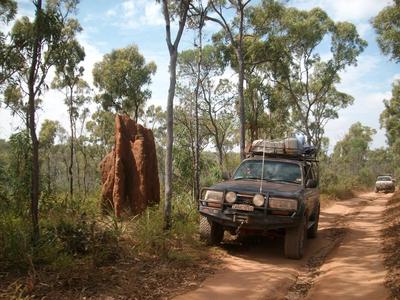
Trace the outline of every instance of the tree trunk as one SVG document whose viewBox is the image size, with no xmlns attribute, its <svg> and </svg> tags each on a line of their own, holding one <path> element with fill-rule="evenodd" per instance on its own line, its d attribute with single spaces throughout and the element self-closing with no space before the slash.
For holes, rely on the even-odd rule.
<svg viewBox="0 0 400 300">
<path fill-rule="evenodd" d="M 240 47 L 237 52 L 238 53 L 239 69 L 238 80 L 239 106 L 240 136 L 240 156 L 241 160 L 245 159 L 245 123 L 244 92 L 244 67 L 242 51 L 241 51 Z"/>
<path fill-rule="evenodd" d="M 70 147 L 70 160 L 68 169 L 69 179 L 69 186 L 70 202 L 72 202 L 73 198 L 73 169 L 74 149 L 74 135 L 73 122 L 73 118 L 72 113 L 73 115 L 72 106 L 72 90 L 71 88 L 71 93 L 69 101 L 70 101 L 69 109 L 70 127 L 71 132 Z"/>
<path fill-rule="evenodd" d="M 239 0 L 238 5 L 239 23 L 240 21 L 239 30 L 239 42 L 237 46 L 237 54 L 239 71 L 238 78 L 239 107 L 240 131 L 240 154 L 241 160 L 245 159 L 245 116 L 244 82 L 244 60 L 242 48 L 243 43 L 244 27 L 244 10 L 245 6 L 251 1 L 248 1 L 245 5 Z"/>
<path fill-rule="evenodd" d="M 201 81 L 201 76 L 202 54 L 202 31 L 204 23 L 204 11 L 202 11 L 200 20 L 199 29 L 199 57 L 197 65 L 197 79 L 195 91 L 195 169 L 194 200 L 197 201 L 199 200 L 200 192 L 200 159 L 199 146 L 200 148 L 199 141 L 199 106 L 198 104 L 199 92 Z"/>
<path fill-rule="evenodd" d="M 42 8 L 42 0 L 37 0 L 36 6 L 35 39 L 32 52 L 32 58 L 28 80 L 28 99 L 29 129 L 32 145 L 32 167 L 31 190 L 31 212 L 33 232 L 33 240 L 35 244 L 40 237 L 39 218 L 39 213 L 38 209 L 39 203 L 39 157 L 38 153 L 39 149 L 39 144 L 36 133 L 35 114 L 36 113 L 35 100 L 36 93 L 35 92 L 36 72 L 41 56 L 41 28 L 39 27 Z"/>
<path fill-rule="evenodd" d="M 84 200 L 86 200 L 87 196 L 87 169 L 88 163 L 86 150 L 84 145 L 82 148 L 82 152 L 84 160 L 83 178 L 84 194 Z"/>
<path fill-rule="evenodd" d="M 173 137 L 173 102 L 175 94 L 176 76 L 176 69 L 178 50 L 178 46 L 186 23 L 187 13 L 189 8 L 190 0 L 182 1 L 179 4 L 179 26 L 174 43 L 171 40 L 171 34 L 170 17 L 168 4 L 168 0 L 163 0 L 162 3 L 164 19 L 165 19 L 166 39 L 167 44 L 170 56 L 169 73 L 170 71 L 170 83 L 168 92 L 167 109 L 167 132 L 166 141 L 167 145 L 166 149 L 165 166 L 165 195 L 164 218 L 164 230 L 168 230 L 171 228 L 172 210 L 172 159 Z"/>
<path fill-rule="evenodd" d="M 52 191 L 50 190 L 52 190 L 51 185 L 51 172 L 50 155 L 50 149 L 47 149 L 47 184 L 48 185 L 47 187 L 49 195 Z"/>
<path fill-rule="evenodd" d="M 172 208 L 172 161 L 173 139 L 173 100 L 175 95 L 176 75 L 177 54 L 177 50 L 174 48 L 170 54 L 170 62 L 169 66 L 170 76 L 170 81 L 168 93 L 167 108 L 167 127 L 166 144 L 167 142 L 165 161 L 165 195 L 164 218 L 164 228 L 168 230 L 171 228 Z"/>
<path fill-rule="evenodd" d="M 223 162 L 223 152 L 222 145 L 220 145 L 217 147 L 218 151 L 218 158 L 219 166 L 221 174 L 222 176 L 224 171 Z"/>
</svg>

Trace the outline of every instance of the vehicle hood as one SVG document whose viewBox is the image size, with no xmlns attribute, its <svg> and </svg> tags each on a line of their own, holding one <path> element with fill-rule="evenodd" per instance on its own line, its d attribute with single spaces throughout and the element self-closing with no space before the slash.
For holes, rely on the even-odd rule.
<svg viewBox="0 0 400 300">
<path fill-rule="evenodd" d="M 275 196 L 288 197 L 292 198 L 294 197 L 298 198 L 303 191 L 304 193 L 304 187 L 299 184 L 270 182 L 266 181 L 263 181 L 262 188 L 263 193 L 267 193 L 271 196 Z M 238 193 L 247 193 L 252 194 L 259 193 L 261 184 L 259 180 L 231 180 L 227 181 L 221 182 L 210 187 L 211 189 L 228 191 L 232 191 Z"/>
</svg>

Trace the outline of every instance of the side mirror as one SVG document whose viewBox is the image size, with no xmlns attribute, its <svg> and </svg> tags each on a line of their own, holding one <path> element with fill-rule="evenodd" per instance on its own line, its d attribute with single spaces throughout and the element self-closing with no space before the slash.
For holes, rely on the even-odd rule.
<svg viewBox="0 0 400 300">
<path fill-rule="evenodd" d="M 229 180 L 230 178 L 229 173 L 227 172 L 223 172 L 222 175 L 222 179 L 225 180 Z"/>
<path fill-rule="evenodd" d="M 308 179 L 306 183 L 306 188 L 316 188 L 318 184 L 316 180 L 312 179 Z"/>
</svg>

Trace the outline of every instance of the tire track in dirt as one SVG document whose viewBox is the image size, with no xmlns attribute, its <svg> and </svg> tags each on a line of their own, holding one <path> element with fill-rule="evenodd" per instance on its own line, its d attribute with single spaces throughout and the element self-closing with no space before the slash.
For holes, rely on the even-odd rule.
<svg viewBox="0 0 400 300">
<path fill-rule="evenodd" d="M 315 280 L 305 299 L 321 300 L 338 299 L 344 300 L 349 299 L 366 299 L 373 300 L 388 299 L 389 295 L 388 289 L 384 286 L 386 271 L 383 264 L 381 228 L 383 228 L 383 214 L 390 195 L 376 195 L 371 193 L 366 195 L 371 198 L 367 205 L 361 208 L 359 212 L 356 212 L 348 216 L 346 222 L 346 233 L 340 245 L 332 251 L 324 263 L 319 269 L 320 274 Z"/>
<path fill-rule="evenodd" d="M 216 299 L 220 300 L 247 299 L 302 299 L 311 293 L 321 277 L 325 263 L 335 259 L 335 255 L 348 235 L 353 222 L 373 201 L 376 197 L 372 194 L 364 194 L 358 198 L 337 202 L 333 206 L 321 210 L 320 225 L 317 238 L 306 242 L 305 257 L 301 260 L 290 260 L 285 258 L 283 252 L 283 239 L 268 240 L 263 243 L 239 245 L 231 244 L 226 244 L 221 247 L 226 253 L 224 260 L 224 267 L 203 282 L 199 288 L 174 298 L 178 300 Z M 310 299 L 324 299 L 311 297 Z"/>
<path fill-rule="evenodd" d="M 349 219 L 358 215 L 362 211 L 368 203 L 370 201 L 364 198 L 359 198 L 353 205 L 348 212 L 336 218 L 335 221 L 327 224 L 321 224 L 322 230 L 325 230 L 326 236 L 323 238 L 324 244 L 319 247 L 307 261 L 306 265 L 299 271 L 296 281 L 290 288 L 288 293 L 285 299 L 291 300 L 295 300 L 304 298 L 312 287 L 316 278 L 320 275 L 320 269 L 321 267 L 329 256 L 342 242 L 348 230 Z M 345 202 L 335 204 L 338 206 L 349 205 Z M 354 198 L 346 201 L 354 201 L 357 199 Z"/>
</svg>

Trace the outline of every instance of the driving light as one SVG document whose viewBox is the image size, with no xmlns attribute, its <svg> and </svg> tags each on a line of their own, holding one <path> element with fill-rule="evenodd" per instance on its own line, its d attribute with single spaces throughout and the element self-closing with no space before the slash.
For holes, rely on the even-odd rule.
<svg viewBox="0 0 400 300">
<path fill-rule="evenodd" d="M 269 198 L 269 207 L 272 208 L 281 209 L 292 210 L 296 210 L 297 208 L 297 200 L 293 199 L 279 198 Z"/>
<path fill-rule="evenodd" d="M 207 190 L 205 194 L 205 201 L 214 202 L 222 202 L 223 200 L 223 192 L 221 191 Z"/>
<path fill-rule="evenodd" d="M 264 203 L 265 199 L 263 195 L 259 194 L 256 194 L 253 198 L 253 204 L 258 207 L 260 207 L 264 205 Z"/>
<path fill-rule="evenodd" d="M 226 192 L 225 198 L 226 202 L 230 203 L 231 204 L 235 202 L 236 201 L 236 197 L 237 197 L 235 192 L 228 192 L 227 194 Z"/>
</svg>

